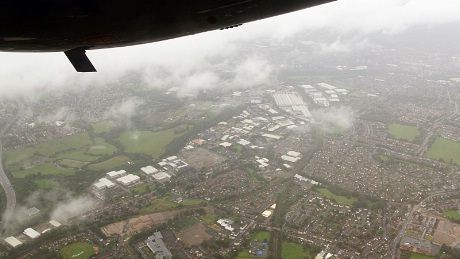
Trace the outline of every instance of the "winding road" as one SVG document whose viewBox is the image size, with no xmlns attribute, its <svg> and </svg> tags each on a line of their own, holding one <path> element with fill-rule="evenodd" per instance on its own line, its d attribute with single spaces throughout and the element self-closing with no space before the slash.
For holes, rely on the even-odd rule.
<svg viewBox="0 0 460 259">
<path fill-rule="evenodd" d="M 0 130 L 0 184 L 4 190 L 6 199 L 6 203 L 4 216 L 2 219 L 2 225 L 1 229 L 3 230 L 5 225 L 8 221 L 8 219 L 13 213 L 16 206 L 16 195 L 13 187 L 5 172 L 3 167 L 2 154 L 3 148 L 2 143 L 2 139 L 3 135 L 7 132 L 10 127 L 16 120 L 17 119 L 14 119 L 8 124 Z"/>
</svg>

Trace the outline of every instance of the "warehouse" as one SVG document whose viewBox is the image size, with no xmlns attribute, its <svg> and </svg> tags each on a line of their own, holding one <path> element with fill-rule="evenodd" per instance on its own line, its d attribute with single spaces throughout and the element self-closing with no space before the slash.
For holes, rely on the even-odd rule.
<svg viewBox="0 0 460 259">
<path fill-rule="evenodd" d="M 35 230 L 31 228 L 28 228 L 24 230 L 23 233 L 24 234 L 27 236 L 32 239 L 38 238 L 40 235 L 40 233 Z"/>
<path fill-rule="evenodd" d="M 136 175 L 130 174 L 127 175 L 117 179 L 116 181 L 120 183 L 125 186 L 131 185 L 136 183 L 140 181 L 140 177 Z"/>
<path fill-rule="evenodd" d="M 113 171 L 109 172 L 106 174 L 108 178 L 112 179 L 119 178 L 126 175 L 126 171 L 125 170 L 122 170 L 118 171 Z"/>
<path fill-rule="evenodd" d="M 111 181 L 106 178 L 102 178 L 92 185 L 98 190 L 102 190 L 107 188 L 111 188 L 115 186 L 115 184 Z"/>
<path fill-rule="evenodd" d="M 167 173 L 163 172 L 159 172 L 159 173 L 153 175 L 153 178 L 157 181 L 161 183 L 162 183 L 170 181 L 171 175 L 170 175 Z"/>
<path fill-rule="evenodd" d="M 151 175 L 157 173 L 159 170 L 152 166 L 145 166 L 147 167 L 143 167 L 142 166 L 141 171 L 148 175 Z"/>
<path fill-rule="evenodd" d="M 21 241 L 16 238 L 12 236 L 8 237 L 3 240 L 12 247 L 14 248 L 24 243 L 21 242 Z"/>
</svg>

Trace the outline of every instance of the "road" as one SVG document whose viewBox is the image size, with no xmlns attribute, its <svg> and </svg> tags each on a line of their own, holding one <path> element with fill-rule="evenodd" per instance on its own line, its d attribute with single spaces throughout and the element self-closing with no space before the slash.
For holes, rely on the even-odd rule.
<svg viewBox="0 0 460 259">
<path fill-rule="evenodd" d="M 2 143 L 2 139 L 3 135 L 7 132 L 10 127 L 16 120 L 17 119 L 14 119 L 8 124 L 0 130 L 0 184 L 4 190 L 5 192 L 6 202 L 5 215 L 6 216 L 1 219 L 3 220 L 1 229 L 3 230 L 5 225 L 6 224 L 8 220 L 4 220 L 4 219 L 8 219 L 13 213 L 16 206 L 16 195 L 13 187 L 5 172 L 3 167 L 2 154 L 3 148 Z"/>
</svg>

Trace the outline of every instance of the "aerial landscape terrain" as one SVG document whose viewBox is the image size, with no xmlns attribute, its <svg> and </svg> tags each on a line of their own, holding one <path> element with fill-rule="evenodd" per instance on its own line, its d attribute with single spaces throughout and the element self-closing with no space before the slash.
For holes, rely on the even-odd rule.
<svg viewBox="0 0 460 259">
<path fill-rule="evenodd" d="M 460 259 L 460 43 L 458 24 L 414 27 L 400 34 L 372 34 L 362 42 L 351 36 L 336 41 L 331 31 L 310 31 L 289 37 L 242 39 L 228 47 L 191 62 L 185 55 L 178 66 L 168 62 L 137 70 L 128 69 L 115 80 L 78 81 L 65 87 L 46 87 L 47 80 L 37 80 L 37 90 L 31 94 L 16 93 L 0 94 L 0 195 L 1 225 L 0 258 L 217 258 L 256 259 L 349 258 Z"/>
</svg>

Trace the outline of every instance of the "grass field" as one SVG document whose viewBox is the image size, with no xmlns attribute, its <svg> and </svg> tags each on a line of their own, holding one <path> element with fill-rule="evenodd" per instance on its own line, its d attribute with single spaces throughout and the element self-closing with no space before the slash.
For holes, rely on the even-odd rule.
<svg viewBox="0 0 460 259">
<path fill-rule="evenodd" d="M 76 242 L 78 243 L 73 243 L 69 245 L 68 245 L 61 249 L 60 254 L 61 255 L 63 259 L 87 259 L 91 257 L 94 254 L 93 247 L 91 244 L 83 242 Z"/>
<path fill-rule="evenodd" d="M 320 194 L 326 198 L 334 201 L 337 203 L 349 206 L 352 206 L 357 200 L 356 198 L 337 195 L 333 193 L 329 190 L 326 188 L 318 188 L 317 190 Z"/>
<path fill-rule="evenodd" d="M 51 180 L 45 179 L 38 179 L 40 180 L 35 180 L 35 184 L 36 184 L 38 188 L 46 190 L 52 189 L 56 184 L 57 183 Z"/>
<path fill-rule="evenodd" d="M 171 201 L 169 197 L 164 197 L 162 198 L 156 199 L 148 206 L 141 209 L 140 212 L 142 214 L 146 214 L 156 212 L 169 210 L 174 209 L 178 207 L 178 204 L 172 201 Z"/>
<path fill-rule="evenodd" d="M 68 168 L 81 168 L 88 163 L 80 161 L 68 159 L 61 159 L 63 160 L 59 160 L 58 163 L 60 166 Z"/>
<path fill-rule="evenodd" d="M 185 206 L 197 206 L 202 204 L 203 202 L 203 200 L 197 199 L 186 199 L 184 200 L 183 200 L 181 204 Z"/>
<path fill-rule="evenodd" d="M 258 240 L 256 241 L 261 242 L 265 240 L 269 241 L 271 236 L 270 232 L 266 231 L 260 231 L 256 233 L 252 236 L 252 240 Z"/>
<path fill-rule="evenodd" d="M 435 141 L 431 146 L 428 151 L 427 154 L 428 157 L 434 159 L 441 160 L 447 163 L 452 163 L 459 164 L 460 166 L 460 142 L 458 142 L 451 140 L 446 139 L 441 137 L 437 137 Z"/>
<path fill-rule="evenodd" d="M 88 154 L 98 156 L 105 156 L 114 154 L 117 150 L 117 148 L 116 147 L 105 142 L 105 140 L 101 138 L 96 138 L 94 141 L 94 145 L 90 146 L 87 151 Z"/>
<path fill-rule="evenodd" d="M 443 216 L 451 220 L 456 222 L 460 222 L 460 211 L 458 210 L 447 210 L 443 212 Z"/>
<path fill-rule="evenodd" d="M 416 126 L 405 125 L 393 123 L 388 125 L 388 131 L 389 133 L 393 138 L 400 139 L 408 141 L 413 141 L 420 135 L 420 131 L 419 130 Z"/>
<path fill-rule="evenodd" d="M 150 184 L 142 184 L 140 185 L 139 185 L 133 188 L 132 191 L 135 194 L 144 194 L 149 192 L 150 190 Z"/>
<path fill-rule="evenodd" d="M 212 225 L 216 223 L 218 219 L 218 216 L 216 214 L 208 213 L 206 214 L 202 216 L 201 215 L 201 219 L 209 225 Z"/>
<path fill-rule="evenodd" d="M 114 157 L 102 162 L 89 165 L 88 168 L 89 169 L 93 171 L 106 171 L 110 170 L 115 169 L 124 165 L 130 160 L 128 157 L 124 156 L 116 156 Z"/>
<path fill-rule="evenodd" d="M 115 126 L 113 122 L 109 121 L 102 121 L 100 122 L 94 123 L 91 125 L 94 133 L 98 134 L 109 133 L 114 127 Z"/>
<path fill-rule="evenodd" d="M 282 259 L 304 259 L 305 257 L 305 253 L 303 248 L 302 245 L 296 243 L 288 242 L 284 241 L 282 244 L 282 250 L 281 255 L 282 253 Z"/>
<path fill-rule="evenodd" d="M 433 259 L 436 257 L 424 255 L 415 253 L 411 253 L 410 258 L 408 259 Z"/>
<path fill-rule="evenodd" d="M 17 178 L 23 178 L 30 175 L 39 175 L 37 174 L 46 175 L 72 175 L 74 174 L 74 170 L 69 168 L 66 168 L 58 167 L 50 163 L 46 163 L 38 166 L 34 166 L 30 168 L 12 172 L 13 176 Z"/>
<path fill-rule="evenodd" d="M 166 130 L 153 132 L 154 131 L 132 131 L 124 132 L 118 139 L 124 148 L 124 151 L 128 153 L 139 153 L 148 155 L 154 158 L 158 158 L 164 153 L 166 146 L 170 143 L 177 137 L 182 136 L 185 132 L 183 126 L 178 127 Z"/>
</svg>

